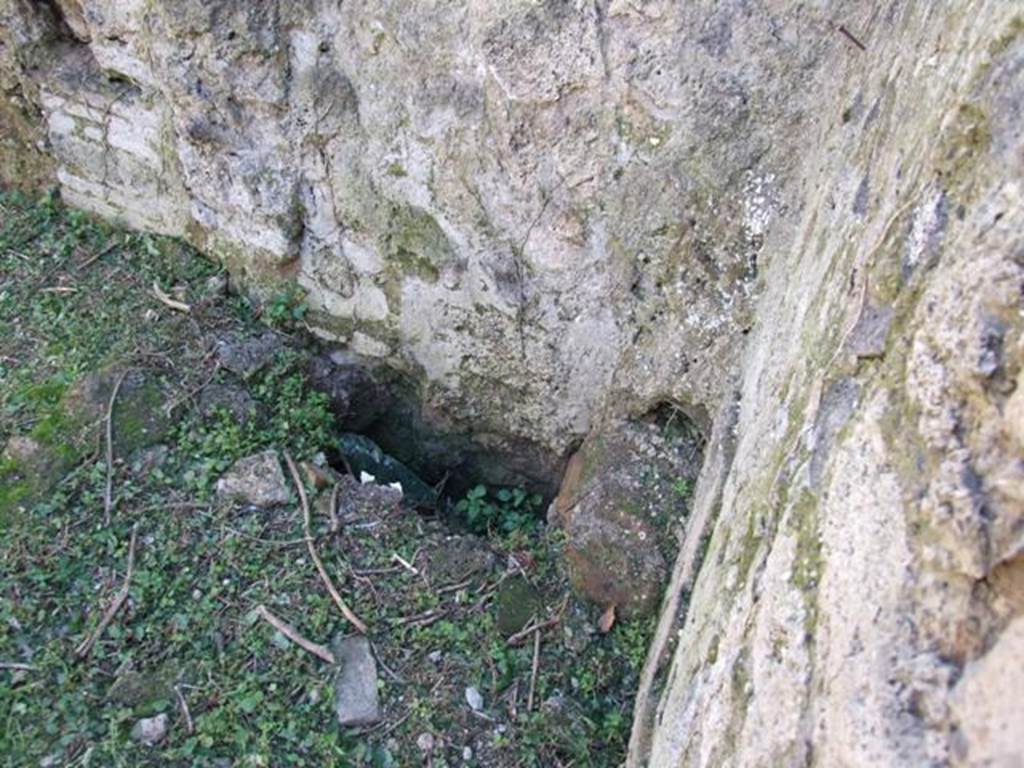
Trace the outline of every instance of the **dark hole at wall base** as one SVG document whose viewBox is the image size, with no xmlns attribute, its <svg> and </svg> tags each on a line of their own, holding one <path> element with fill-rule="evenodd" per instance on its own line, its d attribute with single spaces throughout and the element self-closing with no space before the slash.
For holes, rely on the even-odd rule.
<svg viewBox="0 0 1024 768">
<path fill-rule="evenodd" d="M 390 368 L 379 366 L 369 368 L 345 353 L 335 352 L 318 355 L 309 368 L 312 384 L 329 396 L 342 429 L 369 438 L 386 454 L 403 464 L 427 484 L 438 489 L 442 501 L 462 498 L 472 488 L 481 484 L 491 488 L 522 488 L 543 498 L 545 505 L 556 494 L 569 453 L 561 455 L 527 438 L 506 436 L 474 429 L 429 413 L 415 382 Z M 328 457 L 340 467 L 345 466 L 341 454 Z"/>
</svg>

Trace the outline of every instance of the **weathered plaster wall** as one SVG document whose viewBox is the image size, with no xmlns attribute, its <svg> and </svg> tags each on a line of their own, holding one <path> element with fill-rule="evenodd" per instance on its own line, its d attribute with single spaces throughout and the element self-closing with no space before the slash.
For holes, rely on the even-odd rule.
<svg viewBox="0 0 1024 768">
<path fill-rule="evenodd" d="M 1014 3 L 864 3 L 849 21 L 868 51 L 836 51 L 813 82 L 819 116 L 797 140 L 805 156 L 787 217 L 765 242 L 768 261 L 754 329 L 743 355 L 736 400 L 725 406 L 735 425 L 716 434 L 673 592 L 690 598 L 681 627 L 674 610 L 663 616 L 662 635 L 677 641 L 666 680 L 654 674 L 669 652 L 662 644 L 648 662 L 649 697 L 640 698 L 633 765 L 1019 765 L 1024 759 L 1020 705 L 1006 694 L 1024 687 L 1024 668 L 1007 660 L 1022 651 L 1020 615 L 1024 607 L 1024 393 L 1020 388 L 1024 355 L 1024 139 L 1019 122 L 1024 103 L 1024 24 Z M 701 536 L 711 536 L 695 584 L 686 581 L 702 551 Z"/>
<path fill-rule="evenodd" d="M 422 383 L 430 412 L 491 434 L 524 437 L 560 455 L 606 410 L 642 412 L 667 399 L 686 405 L 699 418 L 713 410 L 743 334 L 749 329 L 764 237 L 799 156 L 776 139 L 807 121 L 807 84 L 823 49 L 845 46 L 829 27 L 827 12 L 773 4 L 547 0 L 436 2 L 153 2 L 149 0 L 3 0 L 9 36 L 16 38 L 21 74 L 35 84 L 62 190 L 72 203 L 147 229 L 180 234 L 231 265 L 237 277 L 260 290 L 294 278 L 308 291 L 319 334 L 409 372 Z M 49 7 L 60 10 L 60 23 L 46 23 Z"/>
</svg>

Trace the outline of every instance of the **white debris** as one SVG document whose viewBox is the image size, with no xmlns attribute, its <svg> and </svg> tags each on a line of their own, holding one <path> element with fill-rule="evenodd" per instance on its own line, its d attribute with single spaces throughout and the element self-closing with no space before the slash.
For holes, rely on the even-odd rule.
<svg viewBox="0 0 1024 768">
<path fill-rule="evenodd" d="M 465 690 L 465 698 L 470 707 L 475 711 L 480 711 L 483 707 L 483 697 L 477 688 L 473 687 L 467 687 Z"/>
</svg>

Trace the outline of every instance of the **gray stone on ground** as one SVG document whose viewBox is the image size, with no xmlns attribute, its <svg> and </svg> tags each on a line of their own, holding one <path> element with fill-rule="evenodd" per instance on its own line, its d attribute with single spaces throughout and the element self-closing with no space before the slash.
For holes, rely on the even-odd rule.
<svg viewBox="0 0 1024 768">
<path fill-rule="evenodd" d="M 483 707 L 483 697 L 479 690 L 475 687 L 466 687 L 464 694 L 466 702 L 474 711 L 480 711 Z"/>
<path fill-rule="evenodd" d="M 147 746 L 154 746 L 165 738 L 169 725 L 169 716 L 163 712 L 153 717 L 139 719 L 132 729 L 131 734 L 132 739 Z"/>
<path fill-rule="evenodd" d="M 199 405 L 200 413 L 205 417 L 210 417 L 220 410 L 225 411 L 240 423 L 245 423 L 259 416 L 259 407 L 257 403 L 244 387 L 231 384 L 210 384 L 205 388 L 200 396 Z"/>
<path fill-rule="evenodd" d="M 290 492 L 276 451 L 270 450 L 238 460 L 216 484 L 216 494 L 223 499 L 239 501 L 257 507 L 266 508 L 287 503 L 290 497 Z"/>
<path fill-rule="evenodd" d="M 422 732 L 417 739 L 417 747 L 424 753 L 428 754 L 432 752 L 435 746 L 435 740 L 432 734 L 428 732 Z"/>
<path fill-rule="evenodd" d="M 216 340 L 216 348 L 218 360 L 222 367 L 244 378 L 248 378 L 272 363 L 285 346 L 278 334 L 268 331 L 259 336 L 244 337 L 236 333 L 229 333 Z"/>
<path fill-rule="evenodd" d="M 371 725 L 380 721 L 381 717 L 378 694 L 378 677 L 376 663 L 368 640 L 364 637 L 339 638 L 334 645 L 334 651 L 339 663 L 340 667 L 335 683 L 335 706 L 339 724 L 343 726 L 360 726 Z"/>
</svg>

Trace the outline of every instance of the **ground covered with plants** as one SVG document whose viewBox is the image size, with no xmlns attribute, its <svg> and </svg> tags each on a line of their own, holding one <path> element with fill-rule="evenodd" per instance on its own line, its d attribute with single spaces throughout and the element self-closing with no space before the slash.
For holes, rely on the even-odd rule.
<svg viewBox="0 0 1024 768">
<path fill-rule="evenodd" d="M 425 514 L 386 487 L 347 474 L 334 449 L 346 428 L 305 374 L 313 346 L 302 330 L 302 299 L 287 291 L 262 306 L 229 292 L 219 268 L 176 241 L 121 231 L 64 208 L 56 198 L 33 199 L 0 193 L 0 483 L 0 764 L 14 766 L 210 765 L 215 766 L 615 766 L 622 761 L 636 683 L 651 626 L 645 621 L 599 628 L 601 611 L 571 597 L 563 564 L 561 535 L 543 523 L 543 501 L 519 489 L 474 488 L 464 498 Z M 313 550 L 348 608 L 364 626 L 377 664 L 380 720 L 343 728 L 336 713 L 335 687 L 339 669 L 264 619 L 270 614 L 325 651 L 359 630 L 339 609 L 313 559 Z M 243 459 L 266 452 L 281 470 L 267 503 L 254 504 L 217 486 Z"/>
</svg>

